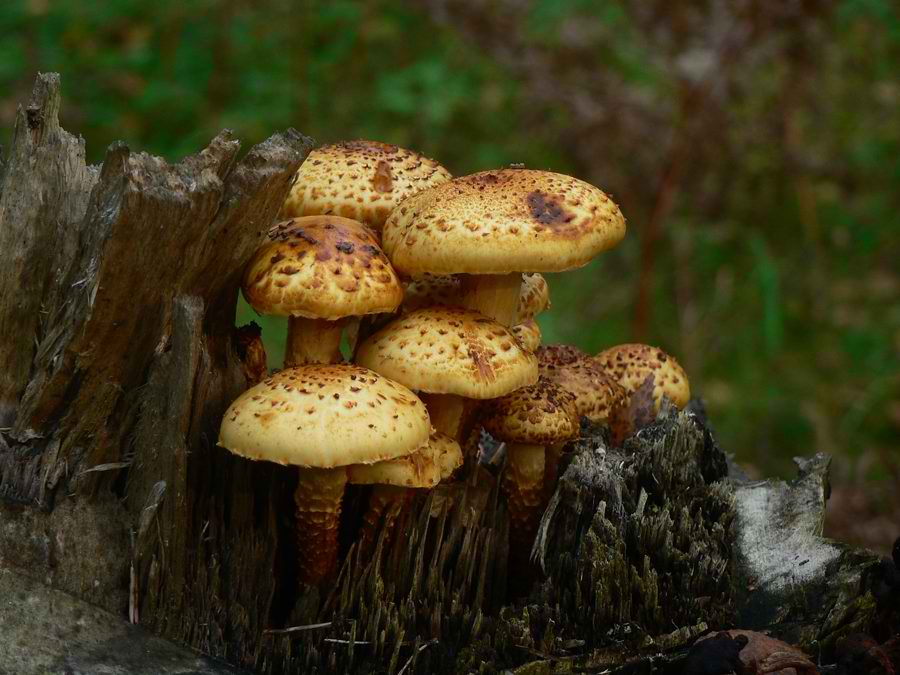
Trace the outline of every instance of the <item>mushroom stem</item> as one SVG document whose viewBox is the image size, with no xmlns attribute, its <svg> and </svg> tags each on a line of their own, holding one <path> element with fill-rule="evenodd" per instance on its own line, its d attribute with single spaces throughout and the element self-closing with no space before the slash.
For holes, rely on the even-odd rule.
<svg viewBox="0 0 900 675">
<path fill-rule="evenodd" d="M 522 279 L 522 273 L 513 273 L 500 275 L 461 275 L 461 291 L 459 303 L 464 307 L 477 311 L 491 318 L 508 327 L 515 325 L 518 317 L 519 296 L 521 291 Z"/>
<path fill-rule="evenodd" d="M 284 363 L 285 367 L 313 364 L 330 364 L 339 363 L 343 360 L 340 349 L 342 331 L 346 322 L 342 319 L 332 321 L 291 316 L 288 323 L 288 330 Z"/>
<path fill-rule="evenodd" d="M 545 468 L 545 446 L 519 443 L 507 443 L 507 462 L 503 477 L 502 486 L 507 497 L 507 503 L 510 521 L 510 545 L 511 559 L 521 556 L 528 557 L 537 531 L 543 498 L 543 483 Z"/>
<path fill-rule="evenodd" d="M 461 443 L 468 410 L 467 400 L 461 396 L 450 394 L 432 394 L 420 392 L 419 396 L 427 408 L 433 428 L 438 431 Z"/>
<path fill-rule="evenodd" d="M 364 515 L 360 535 L 360 549 L 366 552 L 370 552 L 375 544 L 381 523 L 385 532 L 386 541 L 390 540 L 394 532 L 397 516 L 404 503 L 412 497 L 411 489 L 391 485 L 375 484 L 372 489 L 367 509 Z"/>
<path fill-rule="evenodd" d="M 336 570 L 338 553 L 338 532 L 341 507 L 347 476 L 344 468 L 329 469 L 301 468 L 295 493 L 297 542 L 298 546 L 298 577 L 300 582 L 311 585 L 318 585 L 332 576 Z"/>
</svg>

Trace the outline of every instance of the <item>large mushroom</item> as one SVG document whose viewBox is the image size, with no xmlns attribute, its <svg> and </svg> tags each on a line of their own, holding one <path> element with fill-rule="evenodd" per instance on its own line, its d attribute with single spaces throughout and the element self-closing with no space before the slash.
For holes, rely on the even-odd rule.
<svg viewBox="0 0 900 675">
<path fill-rule="evenodd" d="M 300 582 L 315 585 L 330 577 L 335 572 L 338 550 L 338 527 L 342 500 L 351 465 L 370 464 L 409 455 L 428 442 L 430 431 L 428 414 L 422 402 L 405 387 L 365 368 L 351 365 L 312 365 L 282 370 L 242 394 L 227 410 L 220 429 L 218 444 L 233 453 L 249 459 L 270 461 L 299 467 L 295 494 Z"/>
<path fill-rule="evenodd" d="M 356 140 L 321 146 L 311 151 L 298 171 L 294 186 L 282 209 L 283 217 L 331 214 L 356 219 L 379 231 L 391 211 L 403 200 L 425 189 L 450 180 L 451 174 L 436 161 L 401 147 L 375 141 Z"/>
<path fill-rule="evenodd" d="M 245 271 L 243 293 L 248 301 L 258 313 L 289 316 L 285 360 L 286 366 L 318 363 L 336 363 L 341 361 L 341 337 L 347 318 L 394 311 L 402 301 L 403 289 L 395 271 L 381 250 L 372 231 L 359 222 L 338 216 L 307 216 L 277 224 L 269 233 L 269 241 L 257 251 Z"/>
<path fill-rule="evenodd" d="M 383 374 L 420 393 L 427 406 L 435 429 L 457 440 L 463 437 L 466 406 L 464 399 L 489 399 L 499 397 L 537 380 L 537 361 L 534 355 L 525 351 L 507 328 L 477 312 L 456 307 L 436 306 L 411 312 L 391 322 L 360 344 L 356 357 L 359 364 Z"/>
<path fill-rule="evenodd" d="M 630 394 L 634 393 L 651 374 L 653 378 L 653 397 L 657 411 L 661 405 L 663 396 L 667 397 L 679 408 L 686 406 L 690 399 L 690 388 L 687 376 L 684 370 L 676 360 L 661 349 L 643 344 L 623 344 L 608 349 L 595 356 L 603 368 Z"/>
<path fill-rule="evenodd" d="M 510 548 L 520 554 L 527 553 L 533 543 L 544 498 L 545 450 L 548 446 L 562 444 L 577 437 L 579 430 L 579 419 L 576 412 L 574 397 L 546 378 L 542 377 L 533 385 L 519 389 L 503 397 L 487 402 L 482 411 L 481 422 L 495 439 L 506 442 L 507 461 L 502 484 L 507 497 L 510 520 Z"/>
<path fill-rule="evenodd" d="M 502 169 L 473 174 L 442 183 L 407 199 L 394 210 L 385 223 L 382 235 L 385 252 L 401 274 L 414 278 L 428 274 L 441 275 L 462 274 L 461 304 L 484 314 L 507 326 L 516 324 L 522 272 L 559 272 L 583 266 L 599 253 L 616 245 L 625 235 L 625 221 L 619 209 L 609 197 L 596 187 L 571 177 L 550 172 L 521 169 Z"/>
</svg>

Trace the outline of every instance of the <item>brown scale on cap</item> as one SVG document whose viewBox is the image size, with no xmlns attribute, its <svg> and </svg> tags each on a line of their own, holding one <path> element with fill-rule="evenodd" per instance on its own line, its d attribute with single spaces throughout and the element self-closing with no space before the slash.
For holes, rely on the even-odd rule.
<svg viewBox="0 0 900 675">
<path fill-rule="evenodd" d="M 690 401 L 690 387 L 686 373 L 674 358 L 658 348 L 642 344 L 622 344 L 599 353 L 596 358 L 604 369 L 608 373 L 631 394 L 652 374 L 654 378 L 653 397 L 657 410 L 661 404 L 663 395 L 667 396 L 677 407 L 682 408 Z"/>
<path fill-rule="evenodd" d="M 542 336 L 540 328 L 536 321 L 532 318 L 525 321 L 512 327 L 510 330 L 526 351 L 534 352 L 540 347 Z"/>
<path fill-rule="evenodd" d="M 348 365 L 315 365 L 282 370 L 242 394 L 227 410 L 220 429 L 218 444 L 241 457 L 299 466 L 295 495 L 300 581 L 316 585 L 329 578 L 336 569 L 338 545 L 337 536 L 343 492 L 348 479 L 348 465 L 374 463 L 409 455 L 428 442 L 431 424 L 423 403 L 405 387 L 364 368 Z M 432 475 L 440 476 L 436 463 L 432 463 Z"/>
<path fill-rule="evenodd" d="M 333 320 L 345 317 L 393 311 L 403 299 L 403 289 L 395 271 L 380 248 L 373 232 L 357 221 L 335 216 L 311 216 L 284 221 L 269 231 L 269 241 L 258 250 L 246 268 L 243 289 L 244 295 L 257 312 L 267 314 Z"/>
<path fill-rule="evenodd" d="M 322 146 L 312 151 L 298 171 L 295 184 L 282 210 L 285 217 L 327 214 L 339 215 L 362 221 L 375 228 L 380 229 L 391 211 L 403 200 L 425 189 L 450 180 L 451 174 L 436 161 L 404 148 L 375 141 L 357 140 Z"/>
<path fill-rule="evenodd" d="M 438 306 L 414 311 L 390 323 L 361 344 L 357 353 L 357 362 L 400 382 L 411 389 L 438 394 L 453 394 L 475 399 L 495 398 L 537 380 L 537 359 L 524 350 L 508 329 L 476 312 L 456 307 Z"/>
<path fill-rule="evenodd" d="M 616 204 L 599 189 L 575 178 L 550 172 L 521 169 L 503 169 L 472 174 L 438 185 L 409 198 L 393 212 L 385 223 L 383 237 L 385 251 L 401 272 L 414 278 L 426 274 L 505 274 L 513 272 L 543 272 L 562 271 L 582 266 L 599 253 L 616 245 L 625 235 L 625 220 Z"/>
<path fill-rule="evenodd" d="M 576 408 L 579 416 L 584 416 L 595 422 L 606 422 L 613 410 L 625 404 L 628 398 L 628 392 L 591 356 L 574 346 L 557 344 L 542 346 L 536 351 L 541 376 L 546 377 L 574 395 Z"/>
</svg>

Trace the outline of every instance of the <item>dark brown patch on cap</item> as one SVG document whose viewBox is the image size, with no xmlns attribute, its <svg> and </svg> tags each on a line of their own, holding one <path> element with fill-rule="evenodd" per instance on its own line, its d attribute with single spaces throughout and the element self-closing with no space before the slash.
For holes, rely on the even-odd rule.
<svg viewBox="0 0 900 675">
<path fill-rule="evenodd" d="M 550 225 L 563 224 L 569 222 L 573 217 L 565 211 L 556 200 L 540 191 L 534 191 L 529 193 L 526 199 L 532 217 L 541 224 Z"/>
</svg>

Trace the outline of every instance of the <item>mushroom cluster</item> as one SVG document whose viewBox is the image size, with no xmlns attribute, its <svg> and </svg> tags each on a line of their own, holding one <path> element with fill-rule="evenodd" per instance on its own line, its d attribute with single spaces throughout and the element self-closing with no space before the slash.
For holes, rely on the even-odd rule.
<svg viewBox="0 0 900 675">
<path fill-rule="evenodd" d="M 623 240 L 626 222 L 617 205 L 602 190 L 578 179 L 553 172 L 513 168 L 493 170 L 455 178 L 437 162 L 406 149 L 369 140 L 326 145 L 311 153 L 300 169 L 281 217 L 243 271 L 243 295 L 257 312 L 289 317 L 283 368 L 258 381 L 229 406 L 222 423 L 218 444 L 238 455 L 298 467 L 295 497 L 300 582 L 317 586 L 333 578 L 339 558 L 338 533 L 343 495 L 347 484 L 373 485 L 358 539 L 364 544 L 420 491 L 478 469 L 478 448 L 466 443 L 483 428 L 505 447 L 506 464 L 500 484 L 506 497 L 513 562 L 529 554 L 542 510 L 554 487 L 563 446 L 579 436 L 582 418 L 603 424 L 650 378 L 658 407 L 664 397 L 681 407 L 689 400 L 688 379 L 675 360 L 657 348 L 622 344 L 593 357 L 573 346 L 542 344 L 537 317 L 550 308 L 549 285 L 542 274 L 577 269 Z M 371 322 L 356 341 L 360 320 L 368 316 Z M 341 347 L 343 338 L 351 344 L 347 363 Z"/>
</svg>

